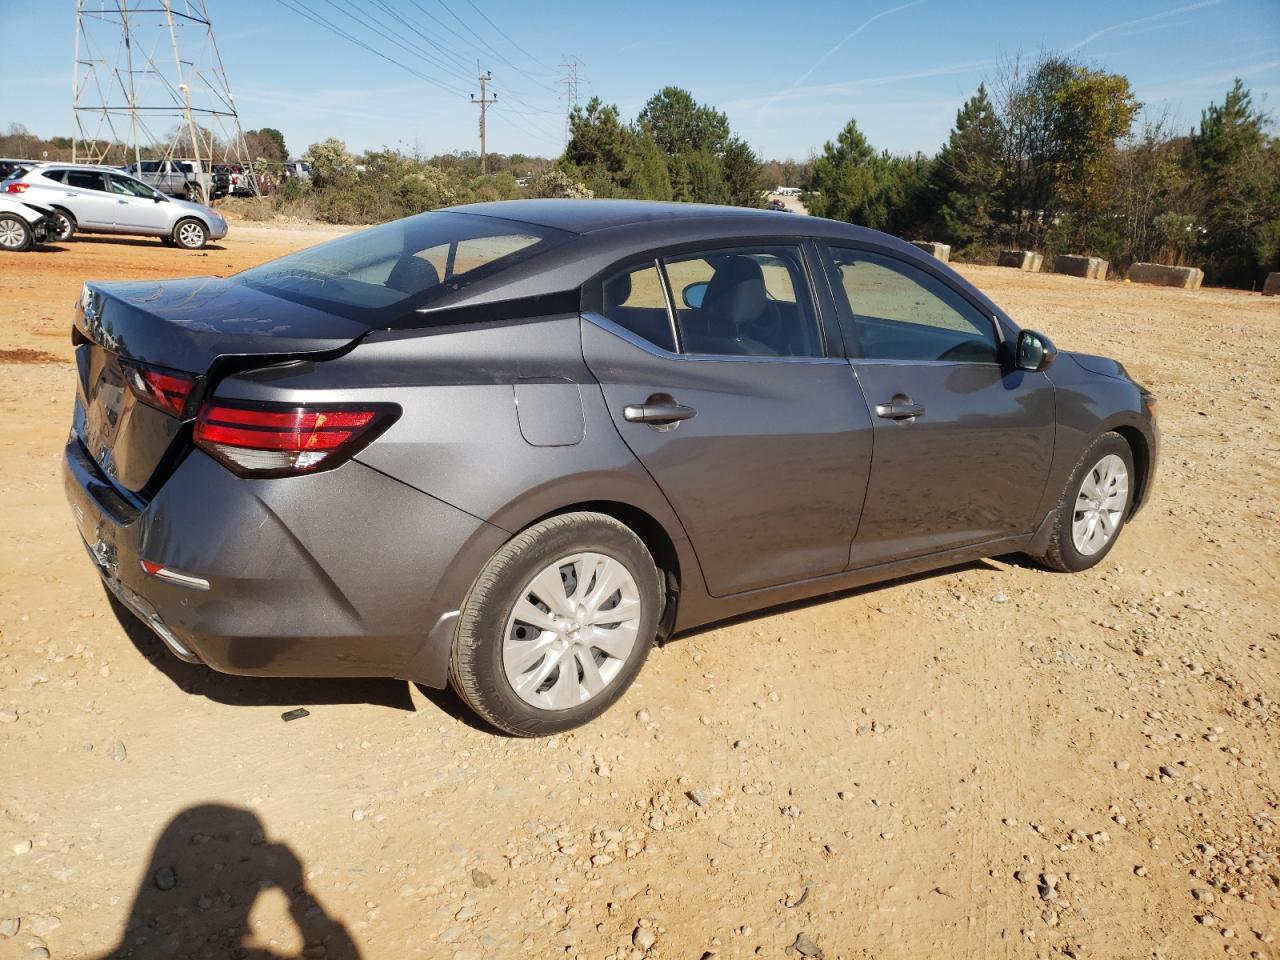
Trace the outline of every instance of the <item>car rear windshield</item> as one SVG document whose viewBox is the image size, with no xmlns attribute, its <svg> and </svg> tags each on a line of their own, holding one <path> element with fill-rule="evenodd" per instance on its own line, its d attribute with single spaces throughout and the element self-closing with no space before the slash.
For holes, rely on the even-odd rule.
<svg viewBox="0 0 1280 960">
<path fill-rule="evenodd" d="M 381 225 L 307 249 L 238 274 L 233 279 L 270 294 L 374 326 L 389 325 L 391 320 L 566 242 L 572 235 L 564 231 L 491 217 L 443 212 L 431 212 Z"/>
</svg>

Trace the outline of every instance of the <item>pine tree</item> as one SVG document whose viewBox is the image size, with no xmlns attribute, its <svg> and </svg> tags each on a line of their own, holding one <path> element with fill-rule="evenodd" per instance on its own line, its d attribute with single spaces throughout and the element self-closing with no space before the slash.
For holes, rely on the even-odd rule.
<svg viewBox="0 0 1280 960">
<path fill-rule="evenodd" d="M 984 84 L 980 84 L 976 93 L 958 110 L 955 126 L 935 162 L 932 188 L 941 205 L 940 212 L 941 226 L 950 242 L 964 248 L 991 236 L 1000 188 L 1001 162 L 1001 126 Z"/>
<path fill-rule="evenodd" d="M 851 119 L 839 133 L 834 143 L 829 141 L 825 144 L 822 155 L 815 159 L 808 189 L 804 195 L 804 202 L 810 213 L 818 216 L 864 224 L 867 203 L 874 190 L 874 176 L 870 165 L 876 153 L 856 125 L 856 120 Z"/>
</svg>

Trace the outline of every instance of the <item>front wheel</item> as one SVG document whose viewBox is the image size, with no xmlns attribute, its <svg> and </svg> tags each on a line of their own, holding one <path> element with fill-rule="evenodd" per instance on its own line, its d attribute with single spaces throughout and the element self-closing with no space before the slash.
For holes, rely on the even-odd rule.
<svg viewBox="0 0 1280 960">
<path fill-rule="evenodd" d="M 202 223 L 193 219 L 186 219 L 181 221 L 175 226 L 172 236 L 175 243 L 184 249 L 195 250 L 201 249 L 206 245 L 208 238 L 208 230 Z"/>
<path fill-rule="evenodd" d="M 518 737 L 548 735 L 579 726 L 602 714 L 624 693 L 642 667 L 657 631 L 663 596 L 655 563 L 645 545 L 630 529 L 611 517 L 593 513 L 574 513 L 551 518 L 528 529 L 499 550 L 480 573 L 462 609 L 450 662 L 450 684 L 474 711 L 495 726 Z"/>
<path fill-rule="evenodd" d="M 11 214 L 2 214 L 0 218 L 0 249 L 15 252 L 28 250 L 34 244 L 34 234 L 30 226 L 21 218 Z"/>
<path fill-rule="evenodd" d="M 1059 502 L 1050 541 L 1044 555 L 1032 558 L 1051 568 L 1066 572 L 1078 572 L 1095 566 L 1110 552 L 1122 529 L 1130 509 L 1135 478 L 1132 450 L 1122 436 L 1112 432 L 1101 435 L 1092 442 L 1079 461 Z"/>
</svg>

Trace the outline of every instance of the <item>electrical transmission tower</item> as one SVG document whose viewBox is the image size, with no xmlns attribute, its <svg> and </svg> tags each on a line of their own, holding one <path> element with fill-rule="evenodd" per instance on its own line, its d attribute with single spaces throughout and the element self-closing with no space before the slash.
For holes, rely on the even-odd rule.
<svg viewBox="0 0 1280 960">
<path fill-rule="evenodd" d="M 566 70 L 566 75 L 560 82 L 564 84 L 566 89 L 566 110 L 564 134 L 564 140 L 567 147 L 570 134 L 571 118 L 579 103 L 579 87 L 578 68 L 582 63 L 576 56 L 567 55 L 565 61 L 559 65 Z"/>
<path fill-rule="evenodd" d="M 77 0 L 77 14 L 73 86 L 74 160 L 94 163 L 139 162 L 144 154 L 153 159 L 194 159 L 205 172 L 213 162 L 238 162 L 248 172 L 250 159 L 233 97 L 204 0 Z"/>
<path fill-rule="evenodd" d="M 487 107 L 497 102 L 498 98 L 496 94 L 491 97 L 486 98 L 486 83 L 492 80 L 491 70 L 477 74 L 481 93 L 478 99 L 473 93 L 470 100 L 480 107 L 479 120 L 480 152 L 480 172 L 482 176 L 487 173 L 486 144 L 486 115 Z M 476 68 L 479 72 L 479 64 Z"/>
</svg>

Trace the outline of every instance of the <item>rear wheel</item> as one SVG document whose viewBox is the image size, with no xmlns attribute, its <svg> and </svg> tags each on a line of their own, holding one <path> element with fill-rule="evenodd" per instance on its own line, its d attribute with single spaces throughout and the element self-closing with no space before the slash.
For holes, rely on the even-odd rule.
<svg viewBox="0 0 1280 960">
<path fill-rule="evenodd" d="M 0 249 L 16 252 L 28 250 L 34 244 L 34 235 L 30 225 L 16 215 L 8 214 L 0 214 Z"/>
<path fill-rule="evenodd" d="M 208 239 L 208 230 L 202 223 L 193 219 L 185 219 L 178 222 L 173 230 L 172 239 L 177 245 L 185 249 L 197 250 L 204 247 Z"/>
<path fill-rule="evenodd" d="M 56 208 L 50 216 L 50 226 L 48 240 L 55 242 L 65 242 L 71 239 L 77 227 L 76 221 L 68 212 Z"/>
<path fill-rule="evenodd" d="M 462 609 L 450 663 L 450 683 L 468 705 L 496 727 L 519 736 L 547 735 L 582 725 L 604 712 L 625 692 L 643 665 L 653 641 L 661 611 L 662 593 L 656 565 L 642 541 L 628 528 L 607 515 L 576 513 L 552 518 L 530 528 L 500 549 L 481 572 Z"/>
<path fill-rule="evenodd" d="M 1109 553 L 1120 533 L 1130 509 L 1135 478 L 1132 451 L 1124 438 L 1112 431 L 1096 438 L 1079 461 L 1058 504 L 1053 530 L 1045 555 L 1033 558 L 1058 571 L 1075 572 L 1094 567 Z"/>
<path fill-rule="evenodd" d="M 185 199 L 190 202 L 203 204 L 205 201 L 204 192 L 200 185 L 195 183 L 187 183 L 184 192 Z"/>
</svg>

